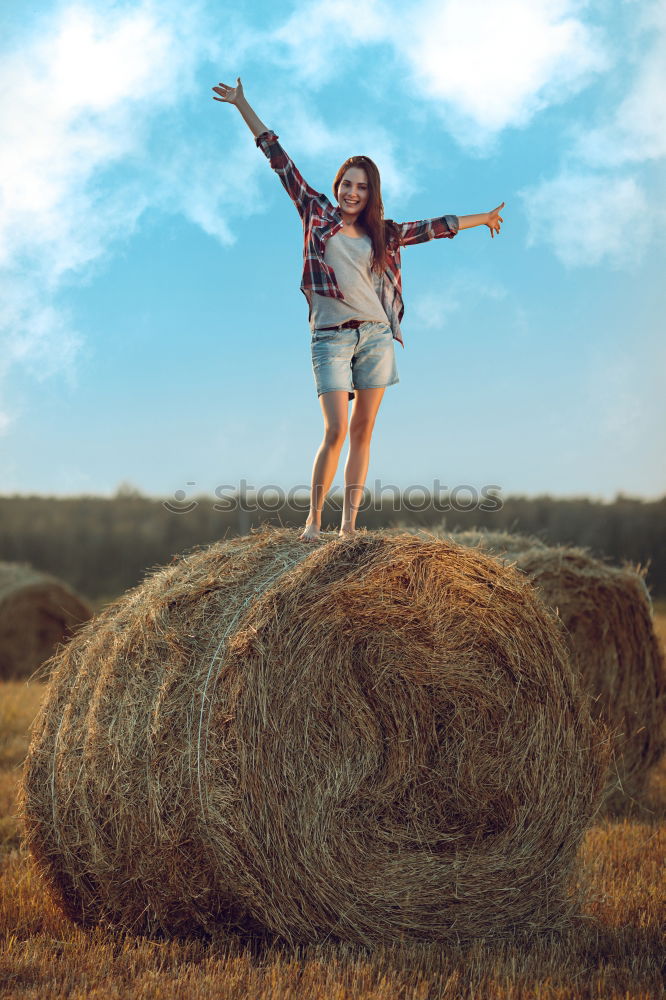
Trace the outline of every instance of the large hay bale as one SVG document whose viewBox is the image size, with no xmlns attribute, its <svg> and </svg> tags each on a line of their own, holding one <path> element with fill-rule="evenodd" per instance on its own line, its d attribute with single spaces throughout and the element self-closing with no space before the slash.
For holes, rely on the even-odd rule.
<svg viewBox="0 0 666 1000">
<path fill-rule="evenodd" d="M 69 586 L 51 575 L 38 571 L 26 563 L 0 562 L 0 680 L 19 679 L 31 676 L 54 652 L 58 644 L 68 641 L 76 627 L 93 615 L 92 607 Z"/>
<path fill-rule="evenodd" d="M 349 539 L 325 534 L 326 544 L 306 545 L 294 530 L 265 527 L 251 534 L 192 551 L 151 575 L 87 624 L 58 656 L 41 713 L 37 720 L 20 790 L 26 840 L 55 898 L 73 919 L 145 932 L 259 931 L 297 943 L 334 937 L 368 945 L 404 936 L 430 939 L 490 937 L 560 925 L 580 903 L 575 855 L 599 801 L 610 751 L 607 729 L 592 719 L 564 645 L 561 622 L 541 602 L 525 576 L 486 555 L 450 542 L 359 531 Z"/>
<path fill-rule="evenodd" d="M 645 569 L 625 563 L 621 566 L 610 565 L 605 559 L 592 556 L 584 547 L 547 545 L 535 536 L 498 531 L 475 530 L 447 532 L 437 528 L 433 535 L 483 549 L 528 574 L 545 602 L 557 612 L 565 625 L 568 645 L 586 691 L 593 697 L 592 713 L 606 722 L 614 735 L 614 751 L 607 778 L 603 809 L 611 814 L 641 802 L 652 769 L 666 752 L 666 659 L 655 628 L 652 604 L 645 580 Z M 429 533 L 418 529 L 417 536 L 427 537 Z"/>
</svg>

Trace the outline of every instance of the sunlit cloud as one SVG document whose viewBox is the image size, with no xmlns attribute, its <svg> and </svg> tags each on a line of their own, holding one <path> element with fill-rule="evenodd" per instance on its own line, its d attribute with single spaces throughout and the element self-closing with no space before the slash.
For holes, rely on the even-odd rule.
<svg viewBox="0 0 666 1000">
<path fill-rule="evenodd" d="M 654 4 L 636 5 L 636 11 L 628 53 L 636 53 L 630 66 L 628 84 L 614 108 L 593 109 L 584 120 L 575 121 L 562 147 L 560 172 L 522 191 L 529 228 L 527 245 L 548 244 L 566 267 L 584 267 L 602 265 L 634 269 L 641 263 L 649 243 L 662 238 L 666 217 L 661 198 L 648 193 L 648 179 L 643 168 L 652 161 L 666 157 L 666 3 L 660 0 Z"/>
<path fill-rule="evenodd" d="M 636 5 L 637 20 L 635 29 L 642 43 L 640 47 L 641 57 L 628 90 L 610 115 L 606 112 L 593 127 L 578 127 L 572 154 L 588 165 L 607 169 L 666 157 L 666 3 L 662 1 L 649 5 Z"/>
<path fill-rule="evenodd" d="M 501 300 L 507 297 L 509 291 L 500 283 L 473 273 L 459 270 L 439 286 L 436 292 L 427 292 L 417 295 L 410 300 L 409 319 L 417 329 L 443 329 L 456 321 L 455 314 L 469 307 L 470 300 L 477 302 L 481 299 Z"/>
<path fill-rule="evenodd" d="M 322 0 L 300 4 L 281 25 L 267 32 L 257 31 L 257 44 L 261 46 L 261 55 L 283 69 L 288 69 L 313 88 L 318 88 L 339 76 L 345 67 L 345 57 L 352 50 L 360 45 L 381 43 L 391 37 L 390 21 L 394 14 L 392 5 L 381 0 L 366 0 L 362 4 L 355 0 L 338 0 L 334 3 Z"/>
<path fill-rule="evenodd" d="M 377 0 L 362 5 L 346 0 L 331 5 L 325 0 L 314 0 L 300 5 L 280 27 L 257 34 L 257 44 L 267 58 L 316 90 L 335 81 L 341 73 L 356 74 L 364 51 L 373 46 L 384 46 L 387 69 L 378 86 L 389 107 L 393 94 L 428 103 L 444 128 L 466 147 L 483 151 L 504 127 L 525 127 L 543 108 L 565 101 L 611 65 L 601 31 L 577 17 L 581 5 L 571 0 L 499 0 L 491 5 L 485 0 L 423 0 L 409 4 Z M 365 101 L 371 82 L 358 75 L 358 101 Z"/>
<path fill-rule="evenodd" d="M 508 127 L 524 128 L 545 108 L 565 102 L 611 65 L 600 32 L 576 16 L 581 5 L 565 0 L 506 0 L 492 5 L 482 0 L 428 0 L 407 16 L 394 35 L 394 45 L 407 61 L 411 87 L 417 98 L 430 100 L 437 111 L 441 123 L 464 146 L 484 152 L 498 133 Z"/>
<path fill-rule="evenodd" d="M 371 157 L 379 167 L 386 216 L 390 218 L 394 209 L 389 202 L 399 199 L 402 203 L 419 190 L 417 171 L 419 157 L 401 149 L 401 139 L 387 126 L 368 121 L 360 134 L 357 128 L 338 123 L 331 125 L 326 123 L 318 111 L 302 97 L 287 96 L 275 100 L 272 108 L 275 124 L 266 123 L 279 134 L 281 144 L 293 159 L 310 184 L 334 202 L 332 184 L 337 168 L 349 156 L 362 154 Z M 326 163 L 324 170 L 319 166 L 316 176 L 312 170 L 306 170 L 304 158 Z"/>
<path fill-rule="evenodd" d="M 547 243 L 566 267 L 586 267 L 601 264 L 618 267 L 638 265 L 654 230 L 645 193 L 634 178 L 572 171 L 565 171 L 554 177 L 517 193 L 524 201 L 528 224 L 527 247 Z"/>
<path fill-rule="evenodd" d="M 72 327 L 68 314 L 58 304 L 58 294 L 73 281 L 83 280 L 112 256 L 119 243 L 132 236 L 148 206 L 184 215 L 226 244 L 233 242 L 223 205 L 238 204 L 239 192 L 257 193 L 251 179 L 259 170 L 255 151 L 224 153 L 224 143 L 210 138 L 179 143 L 181 105 L 198 96 L 197 68 L 203 59 L 219 57 L 220 40 L 214 42 L 203 6 L 148 0 L 134 7 L 100 9 L 80 2 L 61 6 L 39 20 L 33 36 L 15 40 L 0 62 L 0 157 L 0 278 L 3 295 L 0 310 L 0 377 L 16 364 L 40 379 L 60 372 L 72 379 L 84 336 Z M 162 138 L 152 131 L 158 116 L 174 136 L 173 148 L 164 155 Z M 6 432 L 13 418 L 3 410 L 0 433 Z M 228 38 L 225 50 L 233 55 L 233 40 Z M 246 200 L 246 204 L 259 204 L 259 198 Z"/>
</svg>

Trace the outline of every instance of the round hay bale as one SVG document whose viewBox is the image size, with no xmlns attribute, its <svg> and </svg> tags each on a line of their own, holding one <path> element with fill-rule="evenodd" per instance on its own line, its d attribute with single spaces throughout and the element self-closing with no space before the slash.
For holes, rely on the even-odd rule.
<svg viewBox="0 0 666 1000">
<path fill-rule="evenodd" d="M 549 606 L 555 608 L 566 627 L 571 653 L 586 688 L 592 697 L 593 713 L 606 722 L 613 732 L 614 753 L 609 770 L 604 808 L 611 813 L 640 802 L 645 793 L 650 771 L 660 760 L 666 748 L 666 660 L 655 629 L 651 602 L 642 571 L 629 565 L 613 566 L 576 547 L 556 547 L 543 551 L 528 549 L 517 557 L 516 567 L 528 574 Z"/>
<path fill-rule="evenodd" d="M 545 607 L 524 575 L 488 556 L 451 542 L 363 532 L 341 540 L 333 532 L 317 547 L 299 541 L 296 530 L 266 527 L 186 554 L 101 611 L 60 653 L 32 740 L 21 784 L 20 805 L 27 843 L 54 897 L 73 919 L 148 933 L 234 930 L 275 935 L 293 944 L 332 937 L 367 945 L 408 937 L 435 940 L 501 936 L 560 925 L 582 902 L 576 851 L 600 799 L 610 751 L 608 731 L 593 719 L 569 659 L 557 617 Z"/>
<path fill-rule="evenodd" d="M 87 602 L 65 583 L 50 575 L 36 570 L 27 563 L 0 562 L 0 680 L 14 680 L 29 677 L 54 653 L 58 644 L 68 641 L 75 628 L 92 616 L 93 610 Z"/>
<path fill-rule="evenodd" d="M 550 546 L 533 536 L 499 531 L 471 530 L 438 534 L 459 543 L 481 548 L 530 576 L 544 601 L 557 612 L 566 627 L 567 643 L 586 690 L 591 695 L 593 716 L 603 719 L 613 731 L 614 752 L 608 772 L 603 809 L 611 814 L 641 801 L 652 768 L 660 761 L 666 748 L 666 658 L 655 629 L 651 598 L 644 579 L 645 570 L 626 563 L 619 567 L 591 555 L 585 547 Z"/>
</svg>

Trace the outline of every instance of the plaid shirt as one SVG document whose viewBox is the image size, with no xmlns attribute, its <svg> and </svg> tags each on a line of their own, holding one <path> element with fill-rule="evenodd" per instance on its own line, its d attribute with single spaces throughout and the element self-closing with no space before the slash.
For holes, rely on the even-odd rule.
<svg viewBox="0 0 666 1000">
<path fill-rule="evenodd" d="M 265 154 L 299 212 L 304 227 L 304 268 L 300 287 L 307 299 L 306 289 L 344 300 L 336 280 L 334 271 L 325 261 L 325 242 L 342 228 L 342 214 L 338 205 L 334 206 L 324 194 L 316 191 L 307 184 L 291 159 L 278 142 L 278 136 L 270 129 L 255 137 L 255 143 Z M 393 335 L 404 347 L 400 327 L 404 311 L 402 293 L 400 247 L 439 238 L 452 238 L 458 232 L 459 220 L 454 214 L 413 222 L 395 223 L 400 239 L 391 238 L 387 244 L 387 264 L 381 277 L 379 298 L 389 320 Z"/>
</svg>

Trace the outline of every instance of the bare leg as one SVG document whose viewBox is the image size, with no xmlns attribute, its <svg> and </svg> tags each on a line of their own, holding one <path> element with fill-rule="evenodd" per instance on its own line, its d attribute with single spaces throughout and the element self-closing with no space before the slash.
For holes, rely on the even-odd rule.
<svg viewBox="0 0 666 1000">
<path fill-rule="evenodd" d="M 305 541 L 315 541 L 319 538 L 323 503 L 336 471 L 343 443 L 347 433 L 348 419 L 348 391 L 332 391 L 323 393 L 319 397 L 324 419 L 324 437 L 314 461 L 311 490 L 310 509 L 305 528 L 299 538 Z"/>
<path fill-rule="evenodd" d="M 370 442 L 378 409 L 386 388 L 374 389 L 356 390 L 349 430 L 350 445 L 345 470 L 345 486 L 342 519 L 339 535 L 354 534 L 357 512 L 362 500 L 369 462 Z"/>
</svg>

